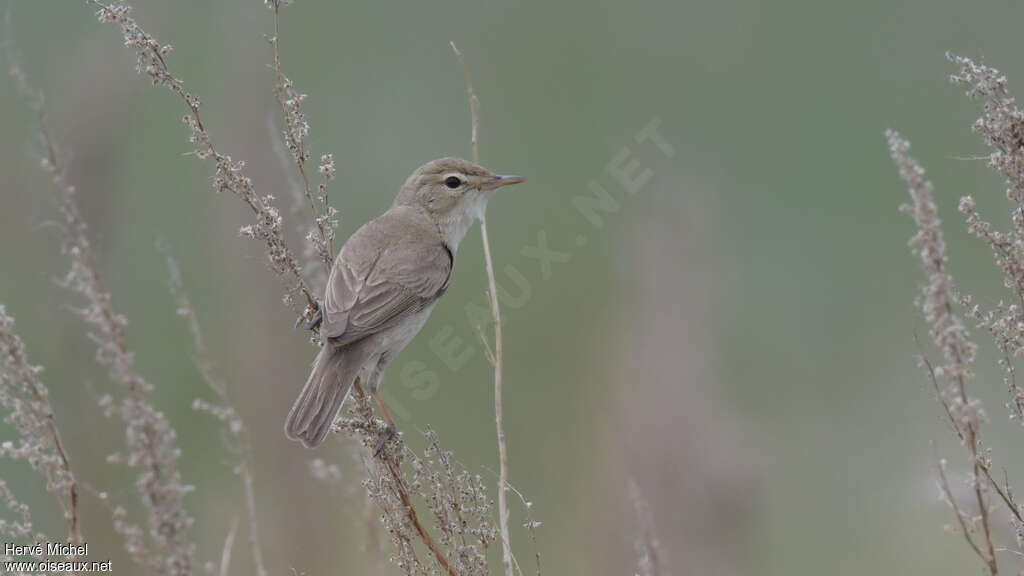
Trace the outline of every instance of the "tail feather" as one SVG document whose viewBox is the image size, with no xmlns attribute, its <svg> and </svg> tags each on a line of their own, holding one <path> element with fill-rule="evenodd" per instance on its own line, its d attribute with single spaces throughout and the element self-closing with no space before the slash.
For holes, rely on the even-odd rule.
<svg viewBox="0 0 1024 576">
<path fill-rule="evenodd" d="M 310 376 L 290 411 L 285 426 L 285 431 L 288 438 L 300 441 L 308 448 L 316 447 L 323 442 L 361 367 L 358 354 L 351 354 L 349 350 L 325 344 L 315 360 Z"/>
</svg>

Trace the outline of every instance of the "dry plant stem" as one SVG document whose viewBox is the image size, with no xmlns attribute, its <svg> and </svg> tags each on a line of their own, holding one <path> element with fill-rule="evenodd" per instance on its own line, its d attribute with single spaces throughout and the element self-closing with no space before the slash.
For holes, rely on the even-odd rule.
<svg viewBox="0 0 1024 576">
<path fill-rule="evenodd" d="M 22 542 L 31 543 L 47 541 L 46 536 L 35 530 L 33 525 L 30 506 L 20 502 L 4 480 L 0 478 L 0 505 L 15 516 L 14 518 L 9 517 L 0 523 L 0 536 L 9 542 Z M 44 560 L 43 556 L 32 554 L 33 559 Z"/>
<path fill-rule="evenodd" d="M 507 497 L 508 475 L 508 463 L 507 448 L 503 420 L 502 382 L 503 368 L 503 346 L 501 312 L 497 293 L 493 262 L 487 229 L 486 215 L 481 215 L 480 227 L 488 285 L 490 308 L 494 323 L 494 341 L 493 354 L 495 417 L 499 456 L 498 502 L 499 527 L 502 545 L 502 560 L 506 576 L 513 576 L 513 562 L 508 524 L 509 516 Z M 463 69 L 471 116 L 471 142 L 472 160 L 479 164 L 478 136 L 480 123 L 479 101 L 474 90 L 469 69 L 462 54 L 452 41 L 451 47 Z"/>
<path fill-rule="evenodd" d="M 192 547 L 182 532 L 193 523 L 185 510 L 182 498 L 191 489 L 183 485 L 176 464 L 178 453 L 174 431 L 161 413 L 154 408 L 147 397 L 151 387 L 135 369 L 133 353 L 128 350 L 123 333 L 125 320 L 112 309 L 109 293 L 104 289 L 95 265 L 95 257 L 85 233 L 86 226 L 80 215 L 74 198 L 75 190 L 65 179 L 54 144 L 44 126 L 41 130 L 46 151 L 44 167 L 50 175 L 60 197 L 58 203 L 65 222 L 67 250 L 73 260 L 68 279 L 69 286 L 85 298 L 89 306 L 81 312 L 85 320 L 98 332 L 90 336 L 98 345 L 97 359 L 109 369 L 111 377 L 127 388 L 129 397 L 123 400 L 120 412 L 127 426 L 126 433 L 133 463 L 145 468 L 138 480 L 139 489 L 150 515 L 150 532 L 167 555 L 165 559 L 147 559 L 158 566 L 162 574 L 185 575 L 191 573 Z M 145 565 L 147 560 L 136 553 L 135 560 Z"/>
<path fill-rule="evenodd" d="M 1006 197 L 1014 204 L 1011 216 L 1012 228 L 1007 232 L 998 231 L 976 211 L 973 198 L 967 195 L 961 199 L 959 209 L 966 216 L 967 230 L 990 246 L 1003 272 L 1005 286 L 1016 292 L 1018 304 L 1007 306 L 1001 303 L 993 310 L 980 314 L 978 306 L 970 306 L 970 298 L 964 300 L 978 326 L 991 333 L 997 345 L 1006 357 L 1000 363 L 1007 373 L 1007 381 L 1017 418 L 1024 418 L 1024 391 L 1017 386 L 1011 358 L 1024 355 L 1024 222 L 1024 113 L 1009 90 L 1008 79 L 998 70 L 964 57 L 947 54 L 947 58 L 959 69 L 949 78 L 952 83 L 963 87 L 968 97 L 982 103 L 982 114 L 971 126 L 989 148 L 989 154 L 982 157 L 990 167 L 1004 176 L 1007 184 Z"/>
<path fill-rule="evenodd" d="M 85 298 L 89 306 L 81 312 L 85 320 L 98 332 L 91 337 L 98 344 L 97 359 L 109 369 L 111 377 L 128 388 L 128 398 L 122 401 L 121 415 L 127 426 L 126 434 L 133 460 L 145 469 L 138 479 L 139 489 L 150 514 L 151 532 L 169 557 L 155 561 L 168 574 L 188 574 L 191 570 L 192 547 L 181 532 L 193 522 L 184 509 L 182 498 L 190 489 L 182 484 L 176 465 L 178 454 L 174 433 L 164 416 L 151 405 L 147 396 L 151 387 L 138 373 L 134 364 L 134 355 L 128 349 L 124 339 L 124 318 L 115 313 L 110 303 L 110 295 L 104 289 L 95 265 L 95 257 L 85 233 L 86 227 L 75 202 L 75 188 L 66 182 L 54 143 L 45 127 L 40 127 L 46 154 L 43 165 L 50 176 L 59 195 L 58 205 L 64 218 L 67 250 L 73 260 L 68 285 Z M 136 554 L 135 559 L 145 564 L 145 559 Z"/>
<path fill-rule="evenodd" d="M 291 81 L 284 73 L 280 57 L 280 11 L 283 6 L 282 0 L 266 0 L 274 15 L 274 36 L 270 39 L 273 53 L 273 68 L 275 76 L 275 85 L 274 94 L 285 123 L 285 143 L 291 154 L 292 160 L 300 177 L 302 193 L 308 203 L 319 239 L 310 239 L 315 257 L 320 259 L 326 267 L 327 274 L 333 263 L 333 242 L 336 223 L 328 203 L 327 184 L 334 176 L 333 159 L 328 155 L 323 157 L 324 163 L 319 169 L 325 180 L 319 187 L 320 197 L 315 199 L 307 167 L 309 152 L 306 147 L 305 138 L 309 131 L 309 127 L 301 110 L 301 102 L 306 96 L 295 91 Z"/>
<path fill-rule="evenodd" d="M 986 559 L 990 573 L 994 576 L 999 573 L 991 532 L 988 504 L 984 496 L 981 479 L 983 467 L 980 461 L 978 432 L 976 424 L 972 424 L 967 427 L 967 443 L 972 459 L 972 481 L 975 498 L 979 511 L 985 544 L 987 549 L 986 555 L 982 558 Z M 960 377 L 962 400 L 966 398 L 966 394 L 962 390 L 962 377 Z"/>
<path fill-rule="evenodd" d="M 991 474 L 990 464 L 985 458 L 980 458 L 976 460 L 980 467 L 981 472 L 1019 523 L 1024 523 L 1024 513 L 1014 499 L 1008 483 L 1004 486 L 999 484 Z M 919 358 L 922 365 L 925 369 L 936 393 L 937 398 L 944 410 L 953 430 L 963 443 L 965 440 L 963 434 L 957 426 L 951 407 L 942 394 L 940 390 L 933 365 L 922 353 Z"/>
<path fill-rule="evenodd" d="M 1014 499 L 1008 485 L 1002 486 L 992 476 L 989 461 L 982 457 L 973 457 L 975 472 L 980 471 L 1019 523 L 1024 524 L 1024 513 Z M 940 389 L 934 367 L 922 352 L 919 357 L 920 363 L 924 367 L 936 394 L 937 399 L 944 410 L 953 430 L 964 444 L 968 444 L 968 439 L 957 423 L 952 407 Z M 966 524 L 961 512 L 952 498 L 945 475 L 943 463 L 937 464 L 940 477 L 940 485 L 955 514 L 967 540 L 972 547 L 982 559 L 986 558 L 966 529 Z M 994 555 L 994 547 L 991 542 L 990 535 L 986 531 L 986 539 Z M 980 480 L 976 475 L 974 482 L 976 486 Z M 983 519 L 983 523 L 988 523 L 987 514 Z"/>
<path fill-rule="evenodd" d="M 436 543 L 420 522 L 417 513 L 410 496 L 395 462 L 389 459 L 386 463 L 391 475 L 399 487 L 399 492 L 402 502 L 406 509 L 410 520 L 420 537 L 431 551 L 438 563 L 448 576 L 457 576 L 456 572 L 452 569 L 447 559 Z"/>
<path fill-rule="evenodd" d="M 60 484 L 65 495 L 56 494 L 68 523 L 68 541 L 79 544 L 82 540 L 79 522 L 79 495 L 78 484 L 72 471 L 69 458 L 48 399 L 48 392 L 38 375 L 41 370 L 29 363 L 22 341 L 14 331 L 14 322 L 0 306 L 0 328 L 5 328 L 0 334 L 0 347 L 5 355 L 8 372 L 7 377 L 20 379 L 20 384 L 31 393 L 33 401 L 26 405 L 34 412 L 34 422 L 45 422 L 45 430 L 57 458 L 58 465 L 55 470 L 39 461 L 41 471 L 46 471 L 48 489 Z M 11 45 L 12 27 L 9 9 L 4 17 L 4 28 L 6 39 L 3 47 L 9 74 L 17 90 L 37 119 L 37 124 L 43 142 L 49 142 L 42 96 L 30 86 Z"/>
<path fill-rule="evenodd" d="M 952 385 L 948 395 L 939 389 L 939 399 L 968 452 L 972 466 L 971 484 L 978 511 L 982 532 L 980 545 L 973 539 L 969 531 L 964 534 L 992 576 L 999 573 L 992 537 L 988 505 L 985 497 L 983 480 L 985 465 L 981 459 L 979 427 L 982 416 L 980 405 L 968 396 L 966 382 L 970 376 L 976 348 L 960 318 L 953 312 L 952 279 L 946 268 L 945 245 L 933 195 L 933 186 L 925 177 L 924 170 L 909 153 L 910 144 L 894 131 L 887 131 L 887 137 L 891 156 L 908 189 L 911 202 L 900 209 L 912 216 L 918 229 L 910 243 L 913 252 L 919 257 L 927 279 L 919 300 L 922 311 L 929 324 L 932 338 L 936 346 L 942 350 L 946 364 L 942 367 L 942 375 L 951 381 Z M 954 511 L 962 521 L 960 508 L 955 501 L 950 501 Z M 937 373 L 926 363 L 930 377 L 935 378 Z M 965 522 L 960 522 L 965 529 L 970 525 Z"/>
<path fill-rule="evenodd" d="M 490 574 L 487 549 L 498 540 L 498 531 L 492 522 L 493 504 L 481 478 L 464 470 L 456 471 L 451 453 L 442 449 L 436 435 L 429 430 L 423 433 L 427 446 L 422 457 L 413 452 L 385 421 L 374 416 L 374 400 L 357 379 L 349 410 L 351 417 L 337 419 L 334 429 L 359 438 L 361 446 L 370 451 L 364 460 L 367 476 L 363 484 L 370 498 L 381 512 L 381 518 L 397 550 L 390 560 L 409 576 L 422 576 L 441 573 L 448 575 L 483 576 Z M 416 541 L 424 545 L 430 558 L 425 561 L 419 558 Z M 416 502 L 427 507 L 416 508 Z"/>
<path fill-rule="evenodd" d="M 79 499 L 78 484 L 72 471 L 70 461 L 48 399 L 49 394 L 38 377 L 41 369 L 29 363 L 23 343 L 14 330 L 14 320 L 6 315 L 4 308 L 0 305 L 0 352 L 3 356 L 0 362 L 0 382 L 13 387 L 19 385 L 31 394 L 31 401 L 26 403 L 13 398 L 16 412 L 19 408 L 30 411 L 25 416 L 30 418 L 33 431 L 37 431 L 41 422 L 45 438 L 23 438 L 37 453 L 24 456 L 35 469 L 45 475 L 48 488 L 58 500 L 68 524 L 68 541 L 76 544 L 82 542 L 79 521 Z M 56 456 L 56 461 L 47 454 L 47 443 Z"/>
<path fill-rule="evenodd" d="M 1004 486 L 1001 485 L 994 479 L 988 466 L 983 465 L 982 470 L 986 478 L 1004 503 L 1019 523 L 1024 523 L 1024 513 L 1016 502 L 1010 489 L 1008 483 Z"/>
<path fill-rule="evenodd" d="M 241 477 L 246 518 L 248 542 L 257 576 L 267 576 L 259 535 L 254 489 L 252 447 L 248 430 L 240 416 L 234 408 L 228 393 L 227 383 L 219 375 L 205 342 L 197 314 L 185 289 L 179 265 L 166 246 L 161 244 L 159 248 L 165 255 L 170 293 L 176 303 L 178 315 L 182 317 L 191 337 L 196 366 L 205 383 L 217 397 L 219 403 L 215 405 L 199 400 L 194 401 L 194 407 L 211 415 L 223 424 L 230 440 L 227 447 L 236 457 L 234 470 Z M 235 541 L 233 534 L 229 542 Z"/>
<path fill-rule="evenodd" d="M 629 485 L 629 492 L 639 528 L 639 534 L 634 544 L 637 555 L 637 568 L 635 572 L 637 576 L 665 576 L 664 561 L 661 544 L 656 536 L 654 524 L 649 505 L 642 495 L 638 486 L 634 480 L 630 478 Z"/>
<path fill-rule="evenodd" d="M 272 196 L 261 196 L 256 193 L 249 178 L 244 173 L 244 162 L 236 162 L 216 149 L 201 115 L 199 99 L 185 90 L 183 82 L 171 74 L 165 60 L 172 47 L 162 44 L 142 29 L 130 15 L 130 5 L 123 3 L 109 5 L 96 0 L 84 0 L 89 4 L 98 8 L 97 16 L 101 22 L 113 22 L 120 26 L 126 45 L 135 49 L 138 61 L 137 70 L 148 75 L 153 84 L 165 87 L 181 99 L 188 111 L 183 120 L 191 132 L 190 141 L 195 147 L 194 155 L 203 160 L 212 158 L 216 169 L 214 188 L 218 191 L 228 191 L 239 197 L 252 211 L 256 217 L 256 223 L 245 227 L 241 231 L 243 235 L 265 242 L 267 255 L 272 267 L 288 284 L 285 300 L 290 303 L 294 294 L 299 294 L 305 299 L 306 307 L 302 313 L 303 319 L 312 316 L 318 308 L 317 301 L 304 278 L 301 268 L 284 240 L 282 216 L 274 205 Z"/>
<path fill-rule="evenodd" d="M 149 517 L 150 536 L 159 548 L 160 555 L 153 555 L 146 551 L 141 530 L 128 522 L 123 508 L 116 509 L 115 527 L 125 538 L 126 550 L 138 564 L 154 568 L 161 575 L 182 576 L 191 573 L 193 547 L 184 533 L 193 523 L 183 504 L 184 495 L 192 488 L 183 484 L 177 466 L 178 451 L 175 432 L 166 419 L 149 401 L 148 394 L 153 388 L 137 371 L 133 355 L 125 343 L 124 330 L 127 321 L 113 310 L 110 294 L 104 289 L 98 273 L 86 226 L 76 203 L 76 190 L 67 180 L 56 145 L 46 125 L 41 95 L 29 101 L 38 118 L 38 131 L 44 151 L 41 166 L 49 176 L 57 194 L 57 206 L 63 219 L 64 251 L 71 263 L 64 285 L 81 295 L 87 304 L 78 312 L 93 330 L 89 335 L 97 347 L 96 358 L 108 371 L 112 379 L 127 388 L 127 396 L 121 399 L 117 412 L 125 423 L 130 465 L 142 469 L 135 482 Z M 20 91 L 27 97 L 35 94 L 18 68 L 12 65 L 12 74 Z M 107 409 L 113 411 L 112 400 Z M 78 532 L 75 520 L 73 533 Z M 77 506 L 77 494 L 73 500 Z"/>
<path fill-rule="evenodd" d="M 941 489 L 953 511 L 965 539 L 975 553 L 985 561 L 986 555 L 978 546 L 974 539 L 970 536 L 971 532 L 968 525 L 968 521 L 959 506 L 949 486 L 945 472 L 944 463 L 940 462 L 937 466 L 937 471 L 939 476 Z"/>
<path fill-rule="evenodd" d="M 940 484 L 959 523 L 964 536 L 971 547 L 986 564 L 991 574 L 998 574 L 998 568 L 996 563 L 994 545 L 991 538 L 987 506 L 981 487 L 981 476 L 984 475 L 995 488 L 997 493 L 1020 522 L 1020 512 L 1010 496 L 992 478 L 988 466 L 978 455 L 976 432 L 972 434 L 969 428 L 966 433 L 956 426 L 951 407 L 939 391 L 939 399 L 947 415 L 954 424 L 954 428 L 963 443 L 967 445 L 972 457 L 972 483 L 976 500 L 979 506 L 983 535 L 987 553 L 982 552 L 972 536 L 962 512 L 954 499 L 945 476 L 944 463 L 940 462 L 937 467 L 940 477 Z M 934 372 L 930 364 L 925 360 L 931 379 L 935 382 Z"/>
<path fill-rule="evenodd" d="M 964 86 L 969 99 L 983 101 L 983 113 L 971 127 L 980 135 L 992 151 L 986 158 L 988 166 L 999 172 L 1005 177 L 1007 185 L 1007 198 L 1015 204 L 1012 220 L 1017 241 L 1024 233 L 1024 112 L 1018 107 L 1015 98 L 1010 94 L 1007 77 L 995 69 L 966 58 L 947 53 L 947 59 L 959 68 L 949 79 L 954 84 Z"/>
<path fill-rule="evenodd" d="M 972 485 L 977 507 L 978 506 L 984 541 L 987 553 L 980 556 L 987 563 L 990 573 L 994 576 L 999 573 L 995 555 L 994 545 L 992 541 L 988 505 L 984 497 L 983 486 L 981 479 L 985 467 L 982 465 L 979 450 L 980 444 L 977 421 L 969 420 L 963 427 L 962 438 L 970 453 L 972 465 Z M 965 406 L 969 404 L 969 399 L 967 395 L 964 374 L 958 374 L 955 379 L 960 402 Z M 958 351 L 954 351 L 954 358 L 957 363 L 962 363 L 963 359 Z M 945 312 L 950 315 L 954 314 L 951 305 L 947 302 Z M 941 270 L 944 266 L 944 261 L 933 261 Z M 946 411 L 951 408 L 947 404 Z"/>
<path fill-rule="evenodd" d="M 957 435 L 961 441 L 964 441 L 963 433 L 958 426 L 955 417 L 952 412 L 952 409 L 942 393 L 933 365 L 923 353 L 919 353 L 919 359 L 920 363 L 925 369 L 933 386 L 937 400 L 944 409 L 944 412 L 947 416 L 952 429 Z M 915 342 L 920 346 L 915 333 Z"/>
<path fill-rule="evenodd" d="M 542 524 L 534 519 L 530 511 L 532 508 L 532 502 L 528 501 L 522 492 L 517 489 L 511 484 L 507 484 L 506 487 L 519 498 L 525 511 L 527 521 L 525 525 L 535 550 L 534 557 L 536 568 L 536 575 L 541 576 L 541 557 L 535 529 Z M 523 574 L 517 563 L 516 565 L 520 574 Z M 488 471 L 494 474 L 493 470 L 488 469 Z"/>
<path fill-rule="evenodd" d="M 225 540 L 222 550 L 219 572 L 219 576 L 229 576 L 232 551 L 239 524 L 237 516 L 232 522 L 231 526 Z"/>
<path fill-rule="evenodd" d="M 62 470 L 71 477 L 70 485 L 67 491 L 67 501 L 61 500 L 62 506 L 64 506 L 69 526 L 68 540 L 73 543 L 83 542 L 79 522 L 79 498 L 77 482 L 71 474 L 71 467 L 69 458 L 54 417 L 52 410 L 48 410 L 46 414 L 47 425 L 55 450 L 60 457 Z M 30 382 L 28 383 L 37 402 L 47 402 L 39 389 Z"/>
<path fill-rule="evenodd" d="M 507 448 L 503 420 L 503 392 L 502 388 L 503 362 L 503 345 L 501 315 L 497 298 L 496 285 L 486 223 L 486 216 L 481 216 L 481 232 L 488 282 L 491 310 L 494 322 L 494 382 L 496 431 L 499 450 L 499 471 L 498 494 L 499 523 L 502 545 L 502 555 L 506 576 L 512 576 L 512 555 L 509 530 L 509 512 L 507 498 L 508 474 L 508 463 Z"/>
<path fill-rule="evenodd" d="M 399 465 L 389 451 L 385 449 L 373 457 L 384 464 L 392 483 L 398 493 L 406 515 L 417 534 L 430 551 L 438 564 L 448 576 L 458 576 L 451 566 L 443 552 L 423 525 L 420 520 L 404 478 L 401 473 Z M 361 382 L 357 379 L 354 383 L 354 390 L 360 398 L 366 398 L 366 394 L 361 386 Z"/>
<path fill-rule="evenodd" d="M 241 471 L 243 482 L 245 503 L 247 519 L 249 523 L 248 538 L 251 552 L 256 570 L 257 576 L 267 576 L 267 572 L 262 555 L 262 549 L 259 541 L 258 524 L 256 521 L 256 509 L 253 476 L 250 467 Z"/>
</svg>

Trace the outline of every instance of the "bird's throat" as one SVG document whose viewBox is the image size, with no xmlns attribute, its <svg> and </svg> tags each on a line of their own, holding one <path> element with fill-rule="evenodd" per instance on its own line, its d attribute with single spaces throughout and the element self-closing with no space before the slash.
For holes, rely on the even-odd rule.
<svg viewBox="0 0 1024 576">
<path fill-rule="evenodd" d="M 466 198 L 440 221 L 440 227 L 446 245 L 450 247 L 452 251 L 456 251 L 460 243 L 474 223 L 483 217 L 489 197 L 489 193 L 482 193 L 472 198 Z"/>
</svg>

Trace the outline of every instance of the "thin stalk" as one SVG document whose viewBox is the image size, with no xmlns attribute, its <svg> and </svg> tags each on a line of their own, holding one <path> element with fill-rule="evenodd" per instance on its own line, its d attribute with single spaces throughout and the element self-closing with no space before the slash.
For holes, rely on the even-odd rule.
<svg viewBox="0 0 1024 576">
<path fill-rule="evenodd" d="M 482 215 L 480 227 L 488 286 L 490 309 L 494 323 L 494 338 L 493 357 L 495 418 L 499 457 L 498 501 L 499 517 L 499 528 L 502 545 L 502 560 L 506 576 L 513 576 L 513 562 L 508 524 L 509 520 L 509 512 L 507 498 L 508 474 L 508 462 L 506 436 L 504 431 L 502 390 L 503 378 L 503 346 L 501 313 L 497 293 L 493 262 L 488 235 L 486 215 Z M 449 42 L 453 51 L 463 69 L 471 116 L 471 146 L 472 160 L 479 165 L 478 135 L 479 131 L 479 101 L 474 90 L 469 69 L 462 54 L 458 49 L 454 42 Z"/>
</svg>

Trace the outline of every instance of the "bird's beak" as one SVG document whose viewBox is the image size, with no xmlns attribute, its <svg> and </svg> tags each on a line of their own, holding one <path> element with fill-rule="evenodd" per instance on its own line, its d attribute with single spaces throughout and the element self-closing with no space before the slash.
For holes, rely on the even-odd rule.
<svg viewBox="0 0 1024 576">
<path fill-rule="evenodd" d="M 521 183 L 526 181 L 526 178 L 514 175 L 497 175 L 489 180 L 483 187 L 486 190 L 491 190 L 510 185 Z"/>
</svg>

